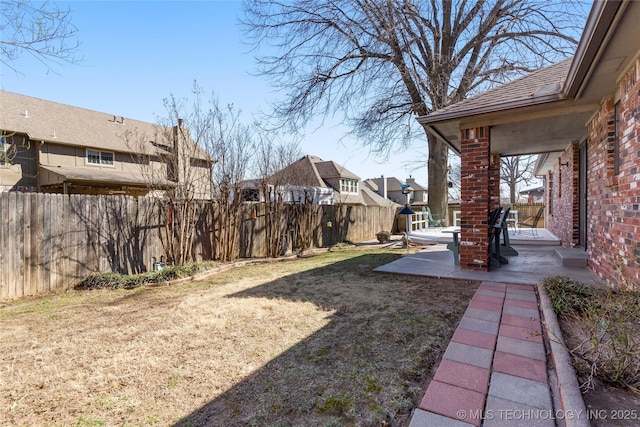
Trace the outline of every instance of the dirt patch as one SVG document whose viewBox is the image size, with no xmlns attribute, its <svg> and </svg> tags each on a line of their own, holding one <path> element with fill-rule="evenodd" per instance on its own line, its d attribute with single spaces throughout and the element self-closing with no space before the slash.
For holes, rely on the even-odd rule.
<svg viewBox="0 0 640 427">
<path fill-rule="evenodd" d="M 546 278 L 544 285 L 550 297 L 554 310 L 558 317 L 564 341 L 571 356 L 586 406 L 589 411 L 588 417 L 594 426 L 636 426 L 640 424 L 640 294 L 636 292 L 583 284 L 561 277 Z"/>
<path fill-rule="evenodd" d="M 581 386 L 584 401 L 588 411 L 590 411 L 589 417 L 592 427 L 603 427 L 612 426 L 631 427 L 640 425 L 640 394 L 630 390 L 608 385 L 588 374 L 586 368 L 580 366 L 581 362 L 577 361 L 574 356 L 574 363 L 577 367 L 577 373 L 578 381 Z M 574 349 L 581 345 L 584 339 L 584 333 L 577 319 L 562 319 L 560 325 L 564 339 L 569 349 Z"/>
<path fill-rule="evenodd" d="M 213 426 L 280 425 L 407 425 L 412 410 L 418 403 L 478 283 L 376 273 L 371 270 L 398 258 L 397 250 L 355 250 L 327 253 L 290 262 L 243 267 L 223 272 L 206 280 L 162 288 L 108 291 L 76 291 L 61 295 L 17 301 L 0 305 L 0 425 L 209 425 Z"/>
</svg>

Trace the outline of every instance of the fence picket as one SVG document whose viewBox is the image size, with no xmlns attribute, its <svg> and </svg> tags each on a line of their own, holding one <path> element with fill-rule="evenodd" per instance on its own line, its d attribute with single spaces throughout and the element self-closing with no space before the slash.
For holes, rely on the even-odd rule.
<svg viewBox="0 0 640 427">
<path fill-rule="evenodd" d="M 73 286 L 78 280 L 93 272 L 120 271 L 132 273 L 151 270 L 151 257 L 159 258 L 164 252 L 160 232 L 167 215 L 160 204 L 149 198 L 135 198 L 127 196 L 100 196 L 10 192 L 0 194 L 0 268 L 0 299 L 9 299 L 49 292 L 58 292 Z M 313 246 L 330 246 L 345 240 L 355 242 L 374 239 L 378 231 L 393 229 L 396 209 L 392 207 L 332 206 L 310 206 L 311 210 L 299 209 L 281 217 L 296 218 L 294 212 L 298 212 L 300 224 L 288 224 L 287 239 L 295 241 L 298 227 L 308 227 Z M 266 238 L 266 206 L 262 204 L 245 204 L 238 221 L 241 236 L 234 249 L 236 257 L 263 257 L 267 255 Z M 215 239 L 220 236 L 220 230 L 215 229 L 218 212 L 215 203 L 204 204 L 197 219 L 198 228 L 192 246 L 193 260 L 212 259 L 218 245 Z"/>
</svg>

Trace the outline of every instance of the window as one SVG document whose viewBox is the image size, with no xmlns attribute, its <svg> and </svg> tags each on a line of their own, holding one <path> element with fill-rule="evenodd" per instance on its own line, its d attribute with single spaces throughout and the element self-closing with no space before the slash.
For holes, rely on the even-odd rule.
<svg viewBox="0 0 640 427">
<path fill-rule="evenodd" d="M 357 194 L 358 192 L 358 182 L 357 180 L 349 179 L 340 179 L 340 192 L 343 193 L 348 193 Z"/>
<path fill-rule="evenodd" d="M 92 150 L 86 150 L 86 163 L 92 165 L 99 165 L 114 166 L 114 152 L 108 152 Z"/>
</svg>

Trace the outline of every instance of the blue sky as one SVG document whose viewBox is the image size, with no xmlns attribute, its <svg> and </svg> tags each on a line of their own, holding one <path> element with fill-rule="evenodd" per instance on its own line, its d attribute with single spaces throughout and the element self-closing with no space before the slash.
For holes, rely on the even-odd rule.
<svg viewBox="0 0 640 427">
<path fill-rule="evenodd" d="M 4 67 L 0 69 L 0 84 L 4 90 L 125 117 L 152 122 L 167 115 L 162 100 L 172 94 L 178 97 L 189 97 L 195 80 L 207 94 L 214 92 L 222 104 L 232 103 L 242 110 L 247 122 L 256 111 L 268 108 L 268 101 L 276 99 L 278 94 L 272 92 L 265 78 L 253 76 L 255 69 L 252 55 L 241 40 L 241 30 L 237 22 L 241 12 L 241 5 L 239 1 L 92 1 L 58 2 L 63 8 L 68 5 L 74 10 L 72 21 L 78 29 L 77 37 L 81 44 L 79 53 L 83 58 L 82 63 L 54 66 L 54 73 L 32 58 L 25 56 L 13 64 L 20 74 Z M 426 185 L 426 167 L 415 169 L 415 162 L 409 167 L 406 163 L 426 156 L 426 139 L 417 140 L 410 150 L 392 154 L 389 161 L 373 156 L 359 141 L 351 139 L 340 140 L 346 130 L 334 123 L 317 129 L 317 124 L 308 128 L 301 143 L 302 154 L 314 154 L 326 160 L 334 160 L 363 179 L 377 177 L 382 174 L 403 179 L 412 174 L 420 184 Z"/>
</svg>

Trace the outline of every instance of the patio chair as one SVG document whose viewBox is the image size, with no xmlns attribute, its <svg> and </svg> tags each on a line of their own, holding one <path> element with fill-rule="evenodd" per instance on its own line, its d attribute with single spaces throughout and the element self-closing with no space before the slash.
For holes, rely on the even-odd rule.
<svg viewBox="0 0 640 427">
<path fill-rule="evenodd" d="M 436 215 L 432 214 L 429 207 L 427 206 L 428 207 L 423 207 L 423 212 L 428 223 L 429 228 L 430 227 L 442 227 L 444 224 L 444 219 L 435 218 Z"/>
<path fill-rule="evenodd" d="M 501 264 L 507 264 L 508 260 L 503 256 L 501 254 L 501 233 L 506 230 L 506 220 L 509 214 L 510 207 L 505 208 L 507 209 L 501 211 L 498 221 L 490 227 L 490 232 L 492 235 L 492 241 L 491 243 L 493 247 L 491 252 L 490 261 L 490 267 L 501 267 Z"/>
<path fill-rule="evenodd" d="M 537 230 L 538 224 L 544 211 L 544 205 L 538 211 L 535 216 L 529 217 L 522 221 L 516 223 L 516 234 L 519 234 L 521 232 L 520 227 L 532 228 L 532 236 L 535 238 L 539 238 Z"/>
<path fill-rule="evenodd" d="M 489 225 L 491 232 L 493 232 L 492 228 L 496 223 L 499 219 L 502 208 L 501 206 L 500 206 L 490 211 L 489 216 Z"/>
</svg>

